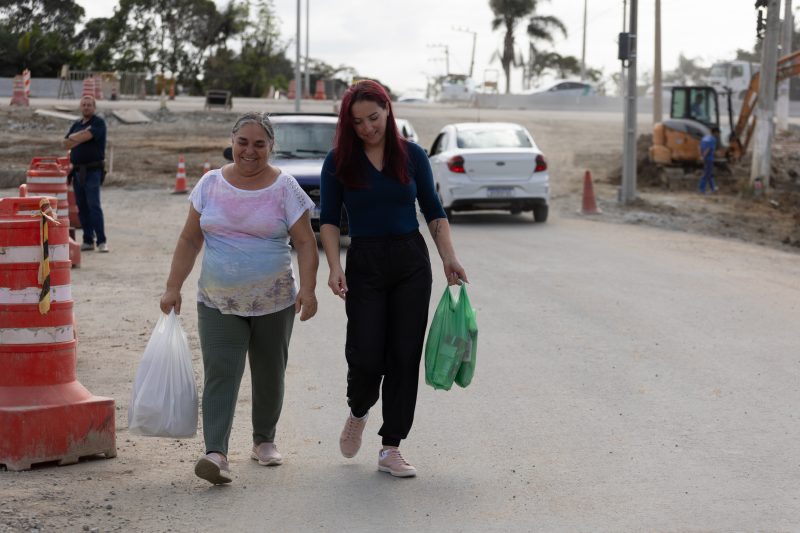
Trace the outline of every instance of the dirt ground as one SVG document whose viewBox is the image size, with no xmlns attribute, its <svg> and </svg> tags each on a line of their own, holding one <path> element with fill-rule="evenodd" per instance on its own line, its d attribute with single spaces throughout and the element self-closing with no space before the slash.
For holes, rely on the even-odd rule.
<svg viewBox="0 0 800 533">
<path fill-rule="evenodd" d="M 163 258 L 170 255 L 186 209 L 186 198 L 162 194 L 154 202 L 152 189 L 167 191 L 173 186 L 179 153 L 185 156 L 190 187 L 200 177 L 204 161 L 219 165 L 235 113 L 191 111 L 183 112 L 146 112 L 153 122 L 130 126 L 107 116 L 114 165 L 105 186 L 115 191 L 125 190 L 124 205 L 138 207 L 136 215 L 114 223 L 109 245 L 115 247 L 114 234 L 142 244 L 138 249 L 114 249 L 112 254 L 93 256 L 85 267 L 96 281 L 76 302 L 85 320 L 101 322 L 109 316 L 120 317 L 112 329 L 84 337 L 79 361 L 78 376 L 92 375 L 94 395 L 117 397 L 118 427 L 124 426 L 127 398 L 118 398 L 118 392 L 130 386 L 142 345 L 154 325 L 154 306 L 129 306 L 119 300 L 124 286 L 153 286 L 152 279 L 162 280 L 166 272 Z M 695 193 L 696 172 L 673 181 L 670 190 L 644 176 L 639 185 L 639 200 L 625 208 L 616 204 L 621 128 L 617 115 L 482 110 L 479 119 L 516 121 L 528 127 L 547 156 L 553 187 L 552 207 L 560 217 L 575 217 L 580 206 L 584 170 L 591 169 L 602 215 L 593 218 L 599 222 L 649 225 L 678 231 L 713 235 L 750 242 L 795 253 L 800 252 L 800 180 L 800 134 L 780 136 L 776 145 L 774 192 L 767 199 L 751 200 L 740 195 L 736 181 L 746 170 L 745 165 L 719 177 L 721 193 L 705 196 Z M 100 523 L 103 530 L 138 531 L 135 517 L 161 512 L 168 503 L 149 497 L 148 486 L 170 480 L 173 498 L 180 502 L 200 499 L 192 505 L 205 505 L 212 501 L 205 494 L 198 496 L 199 481 L 184 476 L 197 449 L 187 453 L 184 441 L 133 439 L 118 430 L 119 457 L 113 461 L 90 461 L 78 467 L 33 470 L 39 475 L 9 474 L 0 483 L 10 482 L 0 502 L 0 532 L 95 531 Z M 0 107 L 0 126 L 5 131 L 0 142 L 0 189 L 13 193 L 7 187 L 22 176 L 31 156 L 60 154 L 59 141 L 70 124 L 65 120 L 34 115 L 32 109 L 13 109 Z M 448 122 L 476 120 L 479 113 L 475 109 L 398 106 L 398 114 L 410 119 L 420 134 L 422 146 L 429 147 L 440 128 Z M 158 529 L 148 525 L 147 530 L 182 531 L 180 524 L 188 505 L 179 505 Z M 102 476 L 106 492 L 82 493 L 80 479 L 88 481 Z M 103 261 L 115 260 L 124 280 L 103 272 Z M 14 479 L 25 479 L 24 490 L 13 490 Z M 139 507 L 117 505 L 117 500 L 135 501 Z M 157 469 L 151 468 L 155 457 L 164 457 Z M 149 302 L 157 302 L 158 293 L 148 294 Z M 166 209 L 180 213 L 161 218 Z M 130 358 L 122 361 L 118 353 L 126 352 Z M 192 351 L 200 352 L 196 341 Z"/>
</svg>

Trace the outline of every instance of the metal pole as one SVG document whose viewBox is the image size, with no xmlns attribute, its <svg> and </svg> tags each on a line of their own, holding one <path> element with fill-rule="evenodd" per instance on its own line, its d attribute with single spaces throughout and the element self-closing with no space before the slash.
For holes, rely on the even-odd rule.
<svg viewBox="0 0 800 533">
<path fill-rule="evenodd" d="M 655 0 L 655 44 L 654 73 L 653 88 L 654 92 L 653 97 L 653 121 L 654 125 L 661 122 L 663 113 L 662 90 L 662 73 L 661 50 L 661 0 Z"/>
<path fill-rule="evenodd" d="M 587 1 L 589 0 L 584 0 L 583 28 L 583 40 L 582 47 L 581 66 L 580 77 L 581 81 L 584 81 L 586 76 L 586 64 L 585 60 L 586 56 L 586 43 L 587 21 Z"/>
<path fill-rule="evenodd" d="M 473 31 L 472 33 L 473 37 L 472 51 L 471 56 L 471 60 L 470 67 L 469 76 L 471 79 L 473 75 L 475 56 L 476 44 L 477 32 Z"/>
<path fill-rule="evenodd" d="M 750 185 L 754 194 L 760 196 L 768 192 L 770 173 L 772 143 L 774 136 L 775 94 L 777 70 L 777 54 L 779 31 L 779 14 L 780 0 L 768 0 L 766 30 L 765 36 L 762 42 L 762 63 L 760 73 L 759 91 L 756 114 L 756 121 L 750 179 Z"/>
<path fill-rule="evenodd" d="M 296 0 L 297 21 L 296 26 L 296 50 L 295 73 L 295 112 L 300 112 L 301 108 L 301 96 L 302 92 L 300 67 L 301 22 L 301 0 Z"/>
<path fill-rule="evenodd" d="M 309 0 L 306 0 L 306 35 L 305 58 L 305 84 L 304 95 L 311 95 L 310 83 L 309 62 L 309 25 L 310 15 L 309 4 Z"/>
<path fill-rule="evenodd" d="M 787 131 L 789 128 L 789 103 L 790 81 L 791 80 L 787 79 L 780 82 L 778 88 L 777 116 L 778 118 L 777 125 L 778 131 Z M 794 22 L 792 12 L 792 0 L 784 0 L 784 16 L 783 35 L 781 50 L 781 57 L 792 54 L 792 37 L 794 26 Z"/>
<path fill-rule="evenodd" d="M 450 74 L 449 61 L 449 48 L 446 44 L 445 46 L 445 50 L 446 68 L 446 72 L 448 76 Z"/>
<path fill-rule="evenodd" d="M 625 133 L 625 140 L 623 158 L 623 170 L 622 185 L 620 193 L 620 202 L 624 204 L 632 202 L 636 196 L 636 180 L 637 176 L 636 161 L 636 128 L 637 106 L 637 14 L 638 0 L 631 0 L 629 31 L 631 35 L 630 56 L 628 71 L 628 82 L 626 98 Z"/>
</svg>

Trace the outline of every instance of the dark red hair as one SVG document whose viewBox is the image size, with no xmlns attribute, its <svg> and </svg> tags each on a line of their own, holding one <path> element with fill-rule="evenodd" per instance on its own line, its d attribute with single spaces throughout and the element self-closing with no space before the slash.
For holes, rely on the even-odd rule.
<svg viewBox="0 0 800 533">
<path fill-rule="evenodd" d="M 353 104 L 363 101 L 372 101 L 388 112 L 384 143 L 383 172 L 403 184 L 409 183 L 408 154 L 406 143 L 399 135 L 390 99 L 382 85 L 372 80 L 362 80 L 349 87 L 343 96 L 334 141 L 336 170 L 337 178 L 347 187 L 364 188 L 367 171 L 363 158 L 359 152 L 363 149 L 363 144 L 356 134 L 351 111 Z"/>
</svg>

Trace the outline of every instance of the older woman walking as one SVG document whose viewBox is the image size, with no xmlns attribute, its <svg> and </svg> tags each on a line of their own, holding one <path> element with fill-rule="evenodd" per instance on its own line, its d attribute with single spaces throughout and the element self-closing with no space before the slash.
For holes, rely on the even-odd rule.
<svg viewBox="0 0 800 533">
<path fill-rule="evenodd" d="M 315 290 L 318 255 L 309 212 L 314 205 L 293 177 L 268 163 L 275 137 L 269 117 L 259 113 L 247 113 L 238 118 L 232 130 L 233 163 L 205 174 L 191 192 L 189 214 L 175 249 L 170 273 L 159 305 L 164 313 L 181 310 L 181 287 L 191 271 L 200 250 L 205 245 L 197 296 L 198 324 L 204 367 L 204 387 L 202 399 L 203 429 L 206 452 L 195 465 L 196 475 L 214 484 L 230 483 L 233 479 L 227 459 L 229 439 L 245 360 L 249 358 L 252 381 L 252 412 L 253 444 L 251 457 L 262 465 L 277 465 L 283 462 L 275 444 L 276 427 L 281 411 L 284 392 L 284 377 L 294 317 L 299 312 L 301 322 L 313 317 L 317 310 Z M 300 283 L 297 290 L 292 268 L 289 236 L 297 252 Z"/>
</svg>

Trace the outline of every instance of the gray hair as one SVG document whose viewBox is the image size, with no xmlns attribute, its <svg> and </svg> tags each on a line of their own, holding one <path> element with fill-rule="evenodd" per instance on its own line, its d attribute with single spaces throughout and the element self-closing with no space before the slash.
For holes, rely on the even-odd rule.
<svg viewBox="0 0 800 533">
<path fill-rule="evenodd" d="M 270 143 L 274 143 L 275 138 L 274 129 L 267 113 L 253 112 L 249 112 L 240 116 L 236 121 L 232 129 L 232 134 L 235 135 L 244 125 L 251 124 L 257 124 L 264 130 Z"/>
</svg>

